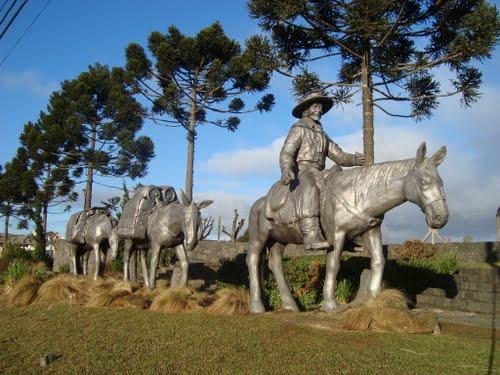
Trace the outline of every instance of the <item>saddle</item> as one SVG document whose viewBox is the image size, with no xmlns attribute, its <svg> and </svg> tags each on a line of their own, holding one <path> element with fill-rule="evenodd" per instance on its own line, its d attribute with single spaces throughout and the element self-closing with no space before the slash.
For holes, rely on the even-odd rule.
<svg viewBox="0 0 500 375">
<path fill-rule="evenodd" d="M 103 215 L 110 216 L 110 213 L 106 207 L 93 207 L 93 208 L 73 214 L 69 219 L 66 231 L 66 240 L 73 242 L 83 243 L 85 236 L 85 229 L 86 225 L 91 218 L 97 215 Z"/>
<path fill-rule="evenodd" d="M 124 206 L 117 228 L 118 235 L 124 237 L 132 239 L 145 239 L 148 219 L 152 212 L 161 205 L 162 206 L 167 205 L 177 200 L 177 196 L 173 187 L 167 186 L 159 186 L 151 185 L 138 187 L 135 193 L 129 201 Z"/>
<path fill-rule="evenodd" d="M 295 202 L 296 190 L 299 185 L 299 180 L 297 178 L 288 185 L 284 185 L 279 181 L 274 184 L 269 191 L 266 198 L 266 217 L 278 224 L 290 224 L 297 223 L 299 219 L 295 206 Z M 321 173 L 324 181 L 332 175 L 342 171 L 341 167 L 337 165 L 333 165 L 332 168 L 324 170 Z M 325 185 L 326 184 L 322 183 L 318 186 L 320 193 L 320 203 L 324 199 L 322 198 Z"/>
</svg>

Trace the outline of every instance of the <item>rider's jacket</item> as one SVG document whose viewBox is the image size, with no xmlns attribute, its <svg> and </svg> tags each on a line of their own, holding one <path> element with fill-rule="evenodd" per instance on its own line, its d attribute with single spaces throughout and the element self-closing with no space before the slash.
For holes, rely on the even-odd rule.
<svg viewBox="0 0 500 375">
<path fill-rule="evenodd" d="M 311 167 L 320 170 L 324 170 L 326 157 L 327 156 L 341 166 L 349 167 L 354 165 L 354 155 L 349 153 L 344 152 L 341 148 L 326 135 L 320 123 L 308 118 L 302 118 L 299 122 L 295 123 L 291 128 L 281 150 L 280 157 L 280 167 L 282 171 L 285 169 L 293 169 L 297 166 L 299 169 Z"/>
</svg>

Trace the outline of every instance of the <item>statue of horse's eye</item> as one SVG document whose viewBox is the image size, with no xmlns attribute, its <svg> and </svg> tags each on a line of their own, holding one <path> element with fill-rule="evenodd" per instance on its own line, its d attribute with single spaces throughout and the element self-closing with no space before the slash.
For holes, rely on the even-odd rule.
<svg viewBox="0 0 500 375">
<path fill-rule="evenodd" d="M 421 185 L 425 186 L 429 183 L 424 179 L 420 179 L 420 181 Z"/>
</svg>

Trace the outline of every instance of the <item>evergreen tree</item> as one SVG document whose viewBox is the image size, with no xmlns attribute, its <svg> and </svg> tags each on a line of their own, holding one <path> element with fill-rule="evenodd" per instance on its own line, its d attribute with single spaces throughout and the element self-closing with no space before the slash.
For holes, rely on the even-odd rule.
<svg viewBox="0 0 500 375">
<path fill-rule="evenodd" d="M 73 178 L 82 173 L 77 170 L 71 171 L 70 165 L 72 158 L 65 157 L 61 151 L 67 147 L 65 135 L 55 123 L 42 112 L 37 123 L 30 122 L 26 124 L 20 137 L 21 145 L 18 149 L 15 157 L 6 166 L 4 183 L 10 184 L 12 191 L 10 198 L 12 202 L 19 205 L 18 213 L 26 219 L 20 223 L 22 227 L 27 228 L 27 222 L 32 221 L 35 227 L 35 256 L 39 259 L 43 259 L 45 253 L 47 226 L 49 210 L 57 206 L 65 205 L 62 212 L 69 210 L 70 204 L 77 199 L 77 194 L 73 190 L 75 183 Z"/>
<path fill-rule="evenodd" d="M 86 169 L 86 181 L 84 209 L 91 208 L 94 175 L 119 177 L 126 176 L 133 179 L 144 176 L 147 171 L 147 164 L 154 155 L 154 144 L 148 136 L 136 136 L 143 126 L 143 108 L 134 98 L 126 86 L 122 69 L 116 68 L 110 70 L 107 66 L 95 64 L 87 71 L 80 74 L 76 79 L 65 81 L 61 84 L 61 89 L 51 95 L 48 111 L 53 122 L 57 124 L 66 137 L 66 146 L 61 155 L 72 160 L 71 166 L 80 173 Z"/>
<path fill-rule="evenodd" d="M 374 163 L 373 125 L 374 107 L 392 116 L 410 117 L 417 121 L 430 116 L 437 107 L 439 98 L 460 93 L 462 105 L 469 106 L 477 100 L 481 79 L 481 72 L 472 64 L 490 57 L 499 35 L 500 25 L 497 8 L 483 0 L 352 0 L 348 1 L 330 0 L 249 0 L 250 15 L 259 20 L 260 26 L 271 33 L 277 52 L 276 56 L 271 56 L 272 68 L 293 78 L 297 95 L 305 94 L 312 89 L 325 89 L 338 101 L 347 102 L 355 91 L 361 91 L 363 116 L 363 141 L 367 165 Z M 324 59 L 339 59 L 338 82 L 326 82 L 313 72 L 308 71 L 308 63 Z M 437 68 L 445 67 L 453 76 L 451 90 L 443 90 L 436 76 Z M 409 113 L 395 113 L 387 105 L 393 102 L 410 104 Z M 269 58 L 259 60 L 270 62 Z"/>
<path fill-rule="evenodd" d="M 268 87 L 270 76 L 268 71 L 260 68 L 256 59 L 260 48 L 268 48 L 257 36 L 247 40 L 243 50 L 238 42 L 227 37 L 220 24 L 217 22 L 202 30 L 194 37 L 185 36 L 174 26 L 169 27 L 167 34 L 152 32 L 149 37 L 148 48 L 155 63 L 147 57 L 145 50 L 138 44 L 132 42 L 126 49 L 127 64 L 126 69 L 130 75 L 132 85 L 136 93 L 141 94 L 151 102 L 149 117 L 159 124 L 176 127 L 183 127 L 187 132 L 187 140 L 188 146 L 185 190 L 188 198 L 192 200 L 194 152 L 197 126 L 210 124 L 233 131 L 237 129 L 241 120 L 234 115 L 255 111 L 269 111 L 274 103 L 274 97 L 270 94 L 264 95 L 252 109 L 245 109 L 245 104 L 242 98 L 244 94 L 260 92 Z"/>
</svg>

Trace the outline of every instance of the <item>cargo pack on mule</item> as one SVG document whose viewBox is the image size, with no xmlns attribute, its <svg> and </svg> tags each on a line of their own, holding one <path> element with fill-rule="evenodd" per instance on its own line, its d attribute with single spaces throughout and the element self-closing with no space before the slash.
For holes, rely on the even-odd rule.
<svg viewBox="0 0 500 375">
<path fill-rule="evenodd" d="M 110 215 L 109 211 L 104 207 L 93 207 L 93 208 L 83 211 L 78 212 L 70 216 L 66 231 L 66 240 L 70 242 L 77 243 L 83 243 L 85 234 L 85 225 L 88 219 L 96 215 Z"/>
<path fill-rule="evenodd" d="M 155 208 L 161 205 L 166 205 L 177 200 L 177 196 L 174 188 L 167 186 L 158 186 L 150 185 L 137 188 L 135 193 L 129 201 L 125 205 L 123 209 L 117 229 L 117 233 L 121 237 L 133 239 L 145 239 L 146 235 L 147 221 L 149 216 Z"/>
</svg>

